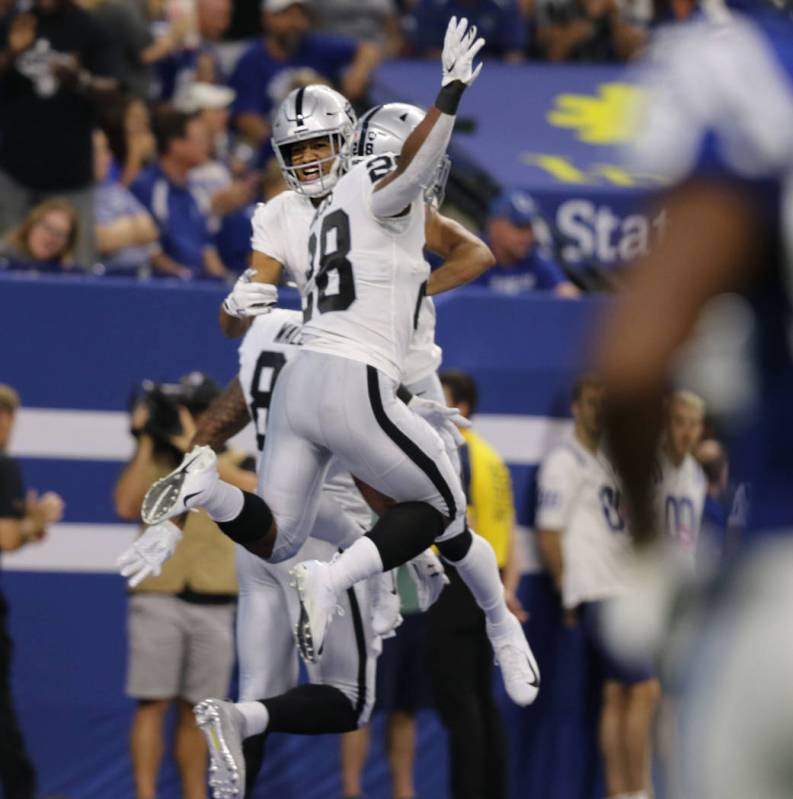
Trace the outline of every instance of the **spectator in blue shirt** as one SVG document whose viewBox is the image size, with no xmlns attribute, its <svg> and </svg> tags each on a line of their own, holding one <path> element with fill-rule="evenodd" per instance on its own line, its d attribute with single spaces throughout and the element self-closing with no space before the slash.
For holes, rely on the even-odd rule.
<svg viewBox="0 0 793 799">
<path fill-rule="evenodd" d="M 379 49 L 373 43 L 313 32 L 306 0 L 262 0 L 264 37 L 249 47 L 240 58 L 229 82 L 237 94 L 233 109 L 234 120 L 240 132 L 252 143 L 262 144 L 270 134 L 269 112 L 287 95 L 295 70 L 310 68 L 329 80 L 353 103 L 364 97 L 370 75 L 379 60 Z"/>
<path fill-rule="evenodd" d="M 206 161 L 209 155 L 209 137 L 203 121 L 194 114 L 189 114 L 166 107 L 159 110 L 154 119 L 154 132 L 157 142 L 158 162 L 142 171 L 131 186 L 131 190 L 152 215 L 158 227 L 162 251 L 151 258 L 152 265 L 158 272 L 186 279 L 197 277 L 226 278 L 228 274 L 212 242 L 208 223 L 209 199 L 199 196 L 189 188 L 189 174 L 192 169 Z"/>
<path fill-rule="evenodd" d="M 486 39 L 483 55 L 500 58 L 511 63 L 517 63 L 523 60 L 526 43 L 527 23 L 520 11 L 517 0 L 421 0 L 406 22 L 411 32 L 410 39 L 417 54 L 426 57 L 440 57 L 448 21 L 452 16 L 465 17 L 478 28 L 478 34 Z"/>
<path fill-rule="evenodd" d="M 534 225 L 539 216 L 537 208 L 532 198 L 523 190 L 511 190 L 498 197 L 492 205 L 485 234 L 485 238 L 496 257 L 496 265 L 479 277 L 474 284 L 486 286 L 499 293 L 515 295 L 531 291 L 550 291 L 559 296 L 571 298 L 579 296 L 579 289 L 569 281 L 557 263 L 541 252 L 536 240 Z"/>
</svg>

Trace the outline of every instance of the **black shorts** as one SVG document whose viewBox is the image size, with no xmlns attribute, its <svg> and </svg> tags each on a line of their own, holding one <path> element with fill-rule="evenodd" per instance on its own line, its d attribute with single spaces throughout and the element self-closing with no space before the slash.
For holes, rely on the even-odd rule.
<svg viewBox="0 0 793 799">
<path fill-rule="evenodd" d="M 402 624 L 397 628 L 395 637 L 384 640 L 382 653 L 378 660 L 377 673 L 375 711 L 391 712 L 400 711 L 411 714 L 432 705 L 431 688 L 427 671 L 427 650 L 426 646 L 427 628 L 427 619 L 423 613 L 406 615 Z"/>
</svg>

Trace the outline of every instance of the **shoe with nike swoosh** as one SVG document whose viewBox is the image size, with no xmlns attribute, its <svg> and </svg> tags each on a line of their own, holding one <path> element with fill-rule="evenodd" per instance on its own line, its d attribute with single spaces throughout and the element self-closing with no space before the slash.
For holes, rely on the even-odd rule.
<svg viewBox="0 0 793 799">
<path fill-rule="evenodd" d="M 141 517 L 146 525 L 156 525 L 166 520 L 180 515 L 193 508 L 201 506 L 202 502 L 218 481 L 217 458 L 213 450 L 207 446 L 199 446 L 187 453 L 179 467 L 163 478 L 154 483 L 147 492 L 142 503 Z"/>
<path fill-rule="evenodd" d="M 512 701 L 521 706 L 526 706 L 534 702 L 539 692 L 540 682 L 539 668 L 518 619 L 510 613 L 509 618 L 497 625 L 487 624 L 487 633 L 497 662 L 500 667 L 506 690 Z"/>
</svg>

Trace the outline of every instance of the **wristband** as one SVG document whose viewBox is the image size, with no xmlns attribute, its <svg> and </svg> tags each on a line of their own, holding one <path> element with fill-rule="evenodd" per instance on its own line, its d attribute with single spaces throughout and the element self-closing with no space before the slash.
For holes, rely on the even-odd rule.
<svg viewBox="0 0 793 799">
<path fill-rule="evenodd" d="M 435 103 L 435 107 L 444 114 L 455 115 L 457 111 L 461 98 L 466 86 L 461 80 L 455 80 L 444 86 L 443 86 L 437 96 Z"/>
</svg>

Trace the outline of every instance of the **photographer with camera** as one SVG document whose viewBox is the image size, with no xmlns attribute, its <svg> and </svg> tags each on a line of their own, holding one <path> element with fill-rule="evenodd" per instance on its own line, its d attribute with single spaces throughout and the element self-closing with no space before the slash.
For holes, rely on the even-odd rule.
<svg viewBox="0 0 793 799">
<path fill-rule="evenodd" d="M 129 651 L 127 693 L 138 701 L 129 735 L 137 799 L 154 799 L 164 747 L 164 720 L 170 705 L 177 706 L 174 754 L 181 778 L 183 799 L 206 799 L 206 746 L 192 714 L 192 704 L 207 696 L 226 696 L 234 660 L 233 626 L 237 586 L 234 568 L 234 545 L 203 512 L 189 513 L 183 540 L 173 524 L 175 552 L 158 575 L 148 577 L 137 584 L 130 595 L 128 623 Z M 121 474 L 115 488 L 115 509 L 121 518 L 139 520 L 142 500 L 150 485 L 178 465 L 193 436 L 197 420 L 220 391 L 214 381 L 200 373 L 192 373 L 175 384 L 158 384 L 146 380 L 131 406 L 131 433 L 137 440 L 136 452 Z M 244 453 L 228 450 L 218 454 L 219 468 L 223 478 L 245 490 L 256 490 L 255 465 Z"/>
</svg>

